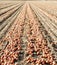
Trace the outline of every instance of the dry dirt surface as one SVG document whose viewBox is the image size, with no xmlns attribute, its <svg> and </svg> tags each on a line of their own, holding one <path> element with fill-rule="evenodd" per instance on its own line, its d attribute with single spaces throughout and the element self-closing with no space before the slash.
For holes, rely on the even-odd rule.
<svg viewBox="0 0 57 65">
<path fill-rule="evenodd" d="M 48 2 L 42 1 L 44 2 L 34 1 L 26 1 L 28 2 L 22 1 L 1 1 L 0 4 L 0 65 L 57 65 L 57 14 L 56 16 L 57 12 L 57 2 L 55 1 L 51 3 L 51 1 L 46 1 Z"/>
</svg>

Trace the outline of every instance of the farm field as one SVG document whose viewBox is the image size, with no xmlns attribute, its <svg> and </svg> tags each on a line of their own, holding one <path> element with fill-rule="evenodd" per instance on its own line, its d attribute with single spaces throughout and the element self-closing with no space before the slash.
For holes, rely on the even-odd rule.
<svg viewBox="0 0 57 65">
<path fill-rule="evenodd" d="M 57 1 L 0 1 L 0 65 L 57 65 Z"/>
</svg>

